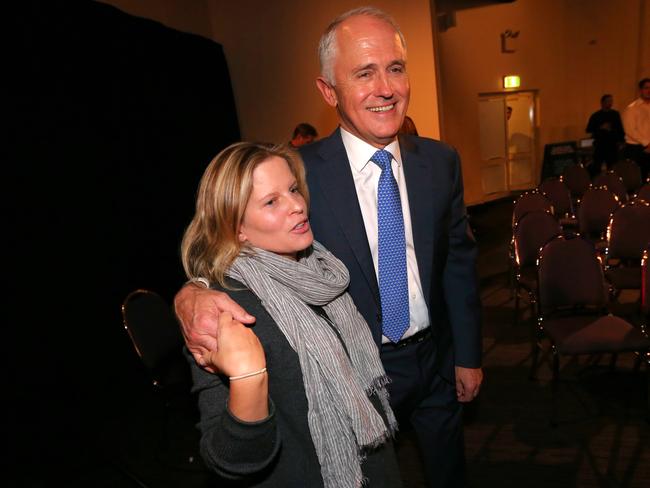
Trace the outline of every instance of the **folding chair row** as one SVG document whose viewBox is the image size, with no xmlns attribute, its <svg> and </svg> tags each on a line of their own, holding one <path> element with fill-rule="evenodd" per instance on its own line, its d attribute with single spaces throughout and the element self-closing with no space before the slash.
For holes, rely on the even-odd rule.
<svg viewBox="0 0 650 488">
<path fill-rule="evenodd" d="M 641 290 L 641 275 L 640 266 L 643 250 L 650 245 L 650 203 L 640 199 L 620 206 L 617 197 L 604 187 L 590 189 L 585 193 L 579 212 L 579 234 L 593 245 L 598 253 L 609 285 L 611 302 L 616 302 L 622 290 Z M 534 315 L 536 299 L 536 263 L 540 249 L 554 237 L 568 233 L 547 207 L 540 210 L 531 210 L 525 213 L 514 222 L 510 247 L 510 261 L 512 277 L 512 285 L 515 302 L 513 323 L 517 324 L 520 311 L 520 298 L 525 295 Z M 539 193 L 530 192 L 530 197 L 538 197 Z M 513 212 L 513 221 L 518 213 Z"/>
</svg>

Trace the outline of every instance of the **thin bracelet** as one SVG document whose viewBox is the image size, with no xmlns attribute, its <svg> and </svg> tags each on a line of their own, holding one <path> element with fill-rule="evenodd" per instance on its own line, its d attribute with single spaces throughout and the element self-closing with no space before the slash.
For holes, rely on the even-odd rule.
<svg viewBox="0 0 650 488">
<path fill-rule="evenodd" d="M 229 379 L 231 381 L 242 379 L 262 374 L 267 371 L 267 370 L 266 366 L 260 370 L 253 372 L 241 375 L 235 376 L 230 376 Z"/>
</svg>

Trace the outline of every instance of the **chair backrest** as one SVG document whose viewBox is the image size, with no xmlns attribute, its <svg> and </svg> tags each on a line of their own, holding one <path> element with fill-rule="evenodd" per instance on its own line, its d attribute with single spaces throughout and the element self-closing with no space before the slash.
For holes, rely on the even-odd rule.
<svg viewBox="0 0 650 488">
<path fill-rule="evenodd" d="M 650 183 L 645 183 L 636 193 L 634 199 L 637 200 L 643 200 L 647 202 L 650 202 Z"/>
<path fill-rule="evenodd" d="M 546 315 L 557 310 L 578 307 L 591 307 L 600 308 L 605 306 L 607 299 L 607 292 L 602 267 L 593 244 L 588 241 L 581 236 L 576 235 L 571 237 L 559 236 L 548 242 L 541 250 L 538 262 L 538 296 L 541 315 Z"/>
<path fill-rule="evenodd" d="M 548 198 L 552 202 L 554 209 L 556 215 L 573 215 L 573 208 L 571 194 L 565 183 L 559 178 L 552 177 L 544 180 L 538 187 L 538 191 Z"/>
<path fill-rule="evenodd" d="M 616 195 L 621 203 L 625 203 L 628 199 L 628 193 L 624 183 L 620 176 L 616 172 L 611 171 L 599 173 L 593 180 L 593 186 L 605 186 Z"/>
<path fill-rule="evenodd" d="M 579 232 L 585 236 L 592 237 L 604 238 L 612 214 L 620 205 L 617 196 L 605 187 L 592 187 L 585 192 L 578 208 L 578 212 Z"/>
<path fill-rule="evenodd" d="M 560 224 L 554 216 L 547 211 L 534 211 L 526 214 L 518 221 L 513 230 L 513 239 L 516 263 L 520 268 L 535 265 L 540 249 L 550 240 L 561 233 L 562 229 Z"/>
<path fill-rule="evenodd" d="M 640 166 L 634 161 L 629 159 L 625 159 L 617 162 L 612 168 L 614 172 L 620 176 L 626 188 L 628 194 L 631 195 L 635 193 L 643 184 Z"/>
<path fill-rule="evenodd" d="M 122 305 L 123 324 L 141 361 L 149 372 L 155 384 L 164 387 L 174 384 L 186 382 L 189 371 L 187 362 L 181 353 L 184 341 L 177 319 L 170 305 L 158 294 L 150 290 L 139 289 L 130 293 L 125 299 Z"/>
<path fill-rule="evenodd" d="M 642 200 L 637 200 L 621 206 L 613 213 L 608 226 L 607 233 L 607 258 L 628 259 L 640 260 L 642 256 L 643 250 L 647 248 L 650 243 L 650 203 Z"/>
<path fill-rule="evenodd" d="M 536 190 L 531 190 L 533 191 L 526 192 L 520 195 L 514 203 L 512 221 L 513 228 L 520 219 L 526 214 L 533 211 L 546 211 L 554 213 L 554 209 L 551 201 L 546 197 Z"/>
<path fill-rule="evenodd" d="M 565 167 L 560 179 L 564 182 L 574 198 L 581 198 L 589 187 L 591 180 L 588 170 L 580 163 L 576 164 L 571 164 Z"/>
</svg>

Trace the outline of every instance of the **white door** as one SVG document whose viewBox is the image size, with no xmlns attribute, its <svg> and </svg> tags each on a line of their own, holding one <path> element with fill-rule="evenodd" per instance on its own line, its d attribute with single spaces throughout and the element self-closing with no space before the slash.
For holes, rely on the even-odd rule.
<svg viewBox="0 0 650 488">
<path fill-rule="evenodd" d="M 508 190 L 507 159 L 507 148 L 506 143 L 507 133 L 505 119 L 505 98 L 501 96 L 492 97 L 491 96 L 480 97 L 478 105 L 480 126 L 481 172 L 481 178 L 483 194 L 495 196 Z"/>
<path fill-rule="evenodd" d="M 537 179 L 535 173 L 536 166 L 535 161 L 535 98 L 533 92 L 521 92 L 506 96 L 506 106 L 507 122 L 508 170 L 509 190 L 518 190 L 534 188 L 537 184 Z"/>
</svg>

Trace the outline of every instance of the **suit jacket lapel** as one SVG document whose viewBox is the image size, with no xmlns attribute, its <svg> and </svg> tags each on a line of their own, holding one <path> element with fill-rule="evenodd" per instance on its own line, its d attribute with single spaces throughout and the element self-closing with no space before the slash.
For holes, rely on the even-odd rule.
<svg viewBox="0 0 650 488">
<path fill-rule="evenodd" d="M 379 290 L 361 211 L 359 205 L 349 161 L 338 128 L 330 137 L 322 141 L 319 153 L 324 162 L 316 167 L 309 167 L 318 171 L 317 180 L 330 207 L 337 220 L 360 267 L 378 305 L 379 303 Z"/>
<path fill-rule="evenodd" d="M 413 238 L 419 273 L 425 301 L 429 304 L 431 277 L 433 261 L 434 231 L 434 203 L 436 195 L 432 197 L 433 167 L 419 151 L 418 146 L 410 140 L 400 138 L 400 149 L 408 194 Z"/>
</svg>

